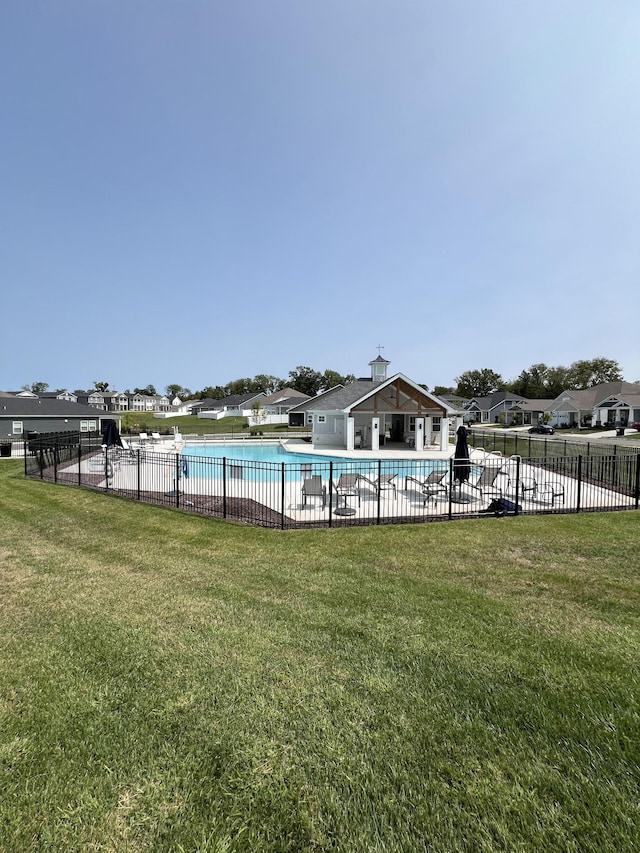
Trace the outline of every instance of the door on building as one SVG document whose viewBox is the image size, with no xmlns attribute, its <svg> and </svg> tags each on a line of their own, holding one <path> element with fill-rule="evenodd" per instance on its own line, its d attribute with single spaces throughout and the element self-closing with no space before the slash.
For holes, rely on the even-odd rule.
<svg viewBox="0 0 640 853">
<path fill-rule="evenodd" d="M 391 423 L 391 440 L 399 442 L 403 441 L 404 435 L 404 415 L 394 414 L 393 413 Z"/>
</svg>

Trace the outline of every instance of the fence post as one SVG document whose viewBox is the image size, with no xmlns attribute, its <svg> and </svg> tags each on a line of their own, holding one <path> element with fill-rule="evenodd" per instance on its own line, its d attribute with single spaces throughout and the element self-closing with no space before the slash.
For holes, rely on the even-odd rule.
<svg viewBox="0 0 640 853">
<path fill-rule="evenodd" d="M 332 528 L 332 505 L 333 483 L 333 461 L 330 461 L 329 466 L 329 493 L 328 497 L 329 505 L 329 527 Z"/>
<path fill-rule="evenodd" d="M 448 519 L 451 520 L 452 518 L 452 504 L 453 486 L 454 482 L 453 477 L 454 468 L 453 463 L 453 457 L 449 457 L 449 489 L 448 512 Z"/>
<path fill-rule="evenodd" d="M 576 509 L 576 513 L 580 513 L 581 499 L 582 475 L 582 456 L 580 455 L 578 456 L 577 477 L 577 486 Z"/>
<path fill-rule="evenodd" d="M 635 486 L 635 509 L 638 510 L 640 503 L 640 454 L 636 454 Z"/>
<path fill-rule="evenodd" d="M 515 516 L 519 516 L 519 505 L 518 500 L 520 489 L 520 462 L 521 460 L 519 456 L 517 456 L 516 461 L 516 478 L 515 501 L 515 508 L 514 512 Z"/>
<path fill-rule="evenodd" d="M 178 452 L 176 452 L 175 457 L 175 488 L 176 508 L 179 508 L 180 504 L 180 456 Z"/>
<path fill-rule="evenodd" d="M 380 486 L 381 478 L 381 461 L 382 460 L 378 459 L 377 482 L 378 482 L 377 497 L 377 513 L 376 524 L 379 525 L 380 523 L 381 497 L 381 490 Z"/>
<path fill-rule="evenodd" d="M 281 529 L 284 530 L 285 528 L 285 464 L 283 461 L 281 464 Z"/>
<path fill-rule="evenodd" d="M 225 455 L 222 460 L 222 470 L 223 492 L 223 518 L 227 518 L 227 474 L 226 470 L 227 466 L 227 458 Z"/>
<path fill-rule="evenodd" d="M 141 451 L 139 447 L 136 451 L 136 460 L 137 482 L 137 500 L 140 501 L 141 499 Z"/>
<path fill-rule="evenodd" d="M 81 474 L 82 454 L 81 433 L 78 436 L 78 486 L 81 487 Z"/>
</svg>

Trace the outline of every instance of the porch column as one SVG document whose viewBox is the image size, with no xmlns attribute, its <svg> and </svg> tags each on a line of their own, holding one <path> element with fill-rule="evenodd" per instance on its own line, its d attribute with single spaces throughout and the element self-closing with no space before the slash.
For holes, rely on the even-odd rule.
<svg viewBox="0 0 640 853">
<path fill-rule="evenodd" d="M 449 438 L 450 418 L 446 417 L 442 417 L 441 420 L 440 446 L 440 450 L 445 453 L 448 449 L 449 443 Z"/>
<path fill-rule="evenodd" d="M 423 418 L 415 418 L 415 451 L 423 451 L 425 444 L 425 423 Z"/>
<path fill-rule="evenodd" d="M 353 417 L 347 417 L 346 442 L 346 449 L 349 451 L 353 451 L 355 446 L 354 442 L 355 434 L 355 422 Z"/>
<path fill-rule="evenodd" d="M 380 419 L 376 417 L 371 419 L 371 450 L 375 452 L 379 451 L 379 441 L 380 423 Z"/>
</svg>

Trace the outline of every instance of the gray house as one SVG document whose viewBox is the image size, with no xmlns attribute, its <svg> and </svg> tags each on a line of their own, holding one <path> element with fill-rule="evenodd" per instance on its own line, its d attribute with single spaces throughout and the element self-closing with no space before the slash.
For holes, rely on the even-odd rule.
<svg viewBox="0 0 640 853">
<path fill-rule="evenodd" d="M 0 399 L 0 439 L 22 439 L 24 432 L 58 432 L 67 431 L 92 432 L 101 430 L 101 413 L 94 408 L 64 400 L 2 395 Z M 113 413 L 107 416 L 113 418 Z"/>
<path fill-rule="evenodd" d="M 580 390 L 564 390 L 550 405 L 548 410 L 552 417 L 551 424 L 558 426 L 580 426 L 600 424 L 612 427 L 619 423 L 623 427 L 630 423 L 640 421 L 640 384 L 620 381 L 601 384 Z"/>
<path fill-rule="evenodd" d="M 233 416 L 246 416 L 248 412 L 250 413 L 253 403 L 257 400 L 261 402 L 267 396 L 262 392 L 257 392 L 238 395 L 233 395 L 220 399 L 207 398 L 202 400 L 197 400 L 190 403 L 190 413 L 202 417 L 207 417 L 217 418 Z"/>
<path fill-rule="evenodd" d="M 465 406 L 465 420 L 474 423 L 497 423 L 506 418 L 506 413 L 519 403 L 525 402 L 525 398 L 505 391 L 500 391 L 484 397 L 473 397 Z"/>
</svg>

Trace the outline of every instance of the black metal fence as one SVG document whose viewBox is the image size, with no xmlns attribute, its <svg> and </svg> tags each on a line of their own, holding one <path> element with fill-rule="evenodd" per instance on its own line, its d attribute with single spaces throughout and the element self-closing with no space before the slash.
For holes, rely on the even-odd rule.
<svg viewBox="0 0 640 853">
<path fill-rule="evenodd" d="M 591 440 L 587 437 L 577 441 L 572 438 L 564 438 L 556 434 L 551 437 L 515 432 L 506 432 L 500 429 L 482 430 L 474 427 L 468 430 L 468 444 L 476 448 L 483 448 L 491 452 L 498 451 L 504 456 L 517 455 L 528 458 L 539 458 L 579 456 L 613 456 L 640 453 L 640 445 L 633 441 L 626 444 L 622 442 L 606 442 L 598 438 Z"/>
<path fill-rule="evenodd" d="M 474 450 L 471 455 L 471 472 L 467 481 L 458 483 L 453 459 L 395 459 L 330 461 L 320 457 L 296 462 L 296 455 L 282 451 L 282 462 L 264 462 L 190 455 L 187 447 L 181 452 L 162 452 L 159 445 L 103 449 L 99 435 L 52 433 L 25 442 L 25 476 L 92 489 L 131 499 L 261 526 L 288 529 L 312 527 L 406 523 L 491 515 L 585 512 L 638 509 L 640 501 L 640 453 L 625 454 L 521 457 L 517 453 L 505 458 L 500 451 Z"/>
</svg>

